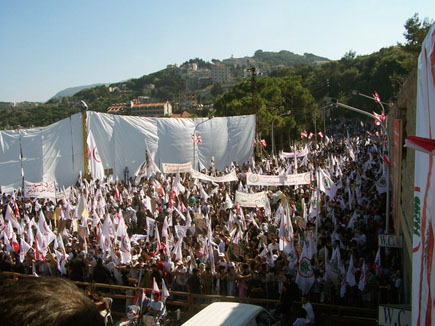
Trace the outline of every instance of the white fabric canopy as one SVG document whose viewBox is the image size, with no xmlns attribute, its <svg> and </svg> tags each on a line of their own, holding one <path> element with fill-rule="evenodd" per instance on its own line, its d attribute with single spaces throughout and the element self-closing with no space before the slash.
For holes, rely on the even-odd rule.
<svg viewBox="0 0 435 326">
<path fill-rule="evenodd" d="M 128 167 L 131 176 L 145 159 L 145 139 L 151 153 L 155 154 L 155 162 L 161 168 L 161 163 L 177 163 L 194 162 L 192 135 L 197 126 L 196 132 L 201 134 L 202 144 L 195 144 L 196 165 L 210 167 L 210 157 L 214 155 L 216 168 L 221 171 L 234 160 L 240 164 L 252 158 L 255 129 L 255 115 L 227 117 L 189 119 L 183 118 L 153 118 L 105 114 L 89 111 L 88 116 L 88 130 L 92 131 L 103 164 L 105 169 L 113 168 L 114 176 L 123 177 L 123 168 Z M 7 131 L 0 131 L 0 185 L 5 193 L 22 186 L 21 171 L 22 165 L 25 180 L 32 182 L 55 181 L 59 187 L 75 184 L 80 171 L 84 170 L 81 114 L 79 113 L 43 128 L 39 128 Z M 23 156 L 21 161 L 20 156 L 21 150 Z"/>
</svg>

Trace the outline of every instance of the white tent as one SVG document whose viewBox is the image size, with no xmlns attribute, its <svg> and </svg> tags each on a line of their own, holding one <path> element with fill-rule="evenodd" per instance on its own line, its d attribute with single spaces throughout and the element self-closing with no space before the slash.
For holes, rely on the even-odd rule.
<svg viewBox="0 0 435 326">
<path fill-rule="evenodd" d="M 201 136 L 202 143 L 195 145 L 196 163 L 208 167 L 210 163 L 210 158 L 214 155 L 216 168 L 221 171 L 234 160 L 240 164 L 250 159 L 253 154 L 253 146 L 255 130 L 255 115 L 228 117 L 219 117 L 208 120 L 204 118 L 195 119 L 153 118 L 104 114 L 88 111 L 87 116 L 87 128 L 92 131 L 103 164 L 105 169 L 113 169 L 114 176 L 123 177 L 123 168 L 128 167 L 131 176 L 145 159 L 145 140 L 151 152 L 155 154 L 155 162 L 161 167 L 161 163 L 180 163 L 193 162 L 193 147 L 192 135 L 195 129 Z M 81 113 L 79 113 L 46 127 L 40 128 L 6 131 L 0 131 L 0 184 L 4 193 L 22 185 L 22 170 L 25 180 L 32 182 L 56 181 L 58 187 L 73 185 L 76 182 L 79 172 L 84 170 L 83 137 Z"/>
</svg>

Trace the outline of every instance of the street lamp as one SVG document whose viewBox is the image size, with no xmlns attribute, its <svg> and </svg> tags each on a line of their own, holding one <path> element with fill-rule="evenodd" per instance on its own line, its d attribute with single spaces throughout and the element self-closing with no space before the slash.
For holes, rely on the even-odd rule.
<svg viewBox="0 0 435 326">
<path fill-rule="evenodd" d="M 374 96 L 370 96 L 359 92 L 360 91 L 354 90 L 352 90 L 352 94 L 354 95 L 358 95 L 369 99 L 374 100 L 378 103 L 379 103 L 382 109 L 382 113 L 385 114 L 385 112 L 383 104 L 389 106 L 389 104 L 381 101 L 377 101 L 375 97 Z"/>
<path fill-rule="evenodd" d="M 195 126 L 193 134 L 193 167 L 196 171 L 196 166 L 195 162 L 196 156 L 196 144 L 197 140 L 196 135 L 196 131 L 199 126 L 208 121 L 209 121 L 215 117 L 212 114 L 211 116 L 207 118 L 208 119 L 202 121 Z"/>
<path fill-rule="evenodd" d="M 275 116 L 272 120 L 271 127 L 271 132 L 272 150 L 272 156 L 276 155 L 275 154 L 275 148 L 274 131 L 274 123 L 276 119 L 276 117 Z M 291 111 L 292 110 L 289 110 L 277 116 L 281 117 L 290 115 Z"/>
<path fill-rule="evenodd" d="M 380 123 L 382 130 L 383 135 L 385 135 L 387 143 L 387 150 L 389 147 L 389 139 L 386 127 L 386 121 L 383 121 L 373 114 L 342 103 L 339 103 L 337 99 L 328 97 L 325 97 L 324 100 L 328 103 L 330 103 L 342 108 L 350 110 L 370 117 L 376 120 Z M 386 196 L 386 233 L 389 229 L 389 197 L 390 197 L 389 190 L 390 185 L 389 174 L 389 168 L 388 164 L 384 164 L 386 175 L 386 185 L 387 189 Z M 385 155 L 385 149 L 382 145 L 383 151 Z M 383 110 L 382 103 L 381 105 Z"/>
</svg>

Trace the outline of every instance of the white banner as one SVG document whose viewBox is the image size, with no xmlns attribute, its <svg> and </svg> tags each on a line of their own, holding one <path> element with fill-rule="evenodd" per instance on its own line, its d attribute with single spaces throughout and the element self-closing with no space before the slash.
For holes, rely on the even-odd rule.
<svg viewBox="0 0 435 326">
<path fill-rule="evenodd" d="M 191 162 L 187 162 L 187 163 L 178 164 L 176 163 L 162 163 L 163 172 L 166 174 L 171 173 L 178 173 L 176 172 L 183 173 L 190 173 L 192 168 Z"/>
<path fill-rule="evenodd" d="M 24 196 L 27 198 L 33 197 L 34 198 L 54 198 L 56 197 L 55 192 L 55 186 L 54 182 L 47 182 L 33 183 L 26 181 L 24 181 Z"/>
<path fill-rule="evenodd" d="M 435 293 L 435 276 L 431 273 L 435 273 L 435 261 L 433 245 L 433 236 L 435 221 L 435 161 L 433 155 L 415 150 L 415 157 L 414 217 L 412 254 L 413 258 L 412 285 L 412 325 L 433 325 L 435 318 L 435 306 L 432 301 Z M 435 106 L 435 26 L 433 23 L 422 45 L 422 50 L 418 59 L 417 96 L 416 136 L 434 140 L 435 120 L 434 110 Z"/>
<path fill-rule="evenodd" d="M 407 325 L 411 325 L 411 309 L 406 309 L 402 306 L 401 308 L 398 304 L 396 307 L 392 306 L 386 306 L 380 305 L 378 313 L 378 326 L 386 326 Z"/>
<path fill-rule="evenodd" d="M 235 202 L 239 204 L 242 207 L 264 207 L 265 203 L 265 196 L 266 196 L 265 192 L 251 193 L 245 193 L 237 191 L 236 192 Z"/>
<path fill-rule="evenodd" d="M 210 176 L 199 172 L 192 169 L 191 171 L 191 175 L 192 177 L 197 179 L 209 181 L 217 183 L 224 182 L 238 181 L 238 179 L 235 170 L 233 170 L 228 174 L 222 176 L 216 177 Z"/>
<path fill-rule="evenodd" d="M 379 234 L 378 237 L 378 242 L 379 246 L 383 247 L 396 248 L 402 248 L 402 237 L 400 236 L 393 235 Z"/>
<path fill-rule="evenodd" d="M 294 158 L 295 154 L 294 152 L 282 152 L 278 155 L 282 158 Z M 297 151 L 296 152 L 297 157 L 302 157 L 308 155 L 309 151 L 307 147 L 306 146 L 303 150 Z"/>
<path fill-rule="evenodd" d="M 309 171 L 306 173 L 295 174 L 285 175 L 277 175 L 279 176 L 271 175 L 261 175 L 249 173 L 246 174 L 247 178 L 247 185 L 256 186 L 282 186 L 299 185 L 310 184 L 311 179 Z"/>
</svg>

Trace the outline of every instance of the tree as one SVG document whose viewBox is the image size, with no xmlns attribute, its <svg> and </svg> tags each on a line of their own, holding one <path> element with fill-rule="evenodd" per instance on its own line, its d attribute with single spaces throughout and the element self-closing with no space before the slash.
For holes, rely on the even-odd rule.
<svg viewBox="0 0 435 326">
<path fill-rule="evenodd" d="M 223 89 L 220 83 L 215 83 L 213 86 L 213 87 L 210 92 L 214 97 L 216 97 L 222 94 L 223 93 Z"/>
<path fill-rule="evenodd" d="M 300 76 L 288 76 L 279 78 L 263 77 L 258 77 L 257 82 L 258 124 L 258 130 L 261 137 L 269 137 L 272 119 L 275 119 L 275 126 L 274 130 L 277 138 L 281 135 L 290 135 L 293 139 L 298 137 L 299 132 L 305 128 L 307 124 L 311 124 L 312 118 L 315 114 L 317 110 L 317 104 L 307 88 L 302 86 L 302 80 Z M 230 91 L 225 93 L 216 99 L 214 107 L 218 115 L 223 116 L 254 114 L 252 90 L 251 84 L 253 80 L 249 79 L 238 84 Z M 279 117 L 279 115 L 289 110 L 293 111 L 289 116 L 283 117 Z"/>
<path fill-rule="evenodd" d="M 412 17 L 407 20 L 404 26 L 405 28 L 404 36 L 406 40 L 404 47 L 407 51 L 414 53 L 418 55 L 420 51 L 422 43 L 430 28 L 434 21 L 426 17 L 422 22 L 419 17 L 419 16 L 416 12 Z"/>
</svg>

